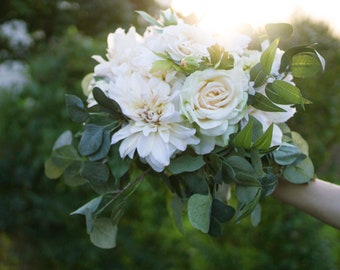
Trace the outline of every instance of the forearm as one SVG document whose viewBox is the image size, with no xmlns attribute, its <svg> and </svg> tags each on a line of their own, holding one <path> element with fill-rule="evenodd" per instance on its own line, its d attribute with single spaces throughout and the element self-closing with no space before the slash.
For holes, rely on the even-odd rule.
<svg viewBox="0 0 340 270">
<path fill-rule="evenodd" d="M 283 179 L 280 180 L 277 188 L 273 194 L 274 197 L 299 209 L 332 226 L 340 230 L 340 186 L 318 179 L 316 179 L 307 184 L 303 184 L 299 185 L 290 183 Z"/>
</svg>

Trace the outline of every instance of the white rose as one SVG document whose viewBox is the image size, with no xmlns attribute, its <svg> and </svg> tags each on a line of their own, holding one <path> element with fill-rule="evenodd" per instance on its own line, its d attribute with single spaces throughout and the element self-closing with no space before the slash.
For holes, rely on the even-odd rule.
<svg viewBox="0 0 340 270">
<path fill-rule="evenodd" d="M 203 57 L 208 57 L 209 55 L 207 48 L 211 46 L 215 43 L 214 39 L 207 33 L 201 29 L 196 26 L 183 23 L 179 23 L 178 25 L 172 25 L 164 28 L 162 33 L 158 37 L 158 39 L 150 43 L 150 45 L 154 51 L 162 53 L 168 53 L 173 60 L 178 61 L 189 56 L 199 60 Z"/>
<path fill-rule="evenodd" d="M 195 123 L 198 127 L 199 134 L 197 135 L 202 139 L 200 149 L 194 148 L 200 154 L 208 153 L 213 149 L 215 144 L 219 144 L 227 145 L 229 141 L 229 135 L 237 130 L 235 127 L 244 116 L 246 111 L 247 95 L 247 80 L 245 74 L 241 69 L 223 70 L 218 70 L 209 69 L 202 71 L 198 71 L 190 75 L 184 83 L 181 93 L 181 112 L 191 123 Z"/>
</svg>

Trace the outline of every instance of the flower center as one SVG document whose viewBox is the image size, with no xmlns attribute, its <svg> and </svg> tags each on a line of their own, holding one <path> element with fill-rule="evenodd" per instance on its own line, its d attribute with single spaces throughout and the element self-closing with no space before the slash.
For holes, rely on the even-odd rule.
<svg viewBox="0 0 340 270">
<path fill-rule="evenodd" d="M 154 123 L 154 124 L 158 123 L 161 116 L 163 112 L 162 107 L 150 108 L 146 105 L 144 105 L 144 107 L 140 109 L 139 114 L 139 115 L 145 122 L 150 123 Z"/>
</svg>

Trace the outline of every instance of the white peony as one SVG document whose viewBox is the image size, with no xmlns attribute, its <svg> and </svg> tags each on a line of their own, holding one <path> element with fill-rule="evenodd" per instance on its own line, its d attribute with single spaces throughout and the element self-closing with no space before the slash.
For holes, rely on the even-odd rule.
<svg viewBox="0 0 340 270">
<path fill-rule="evenodd" d="M 198 126 L 199 134 L 201 141 L 200 145 L 195 148 L 196 152 L 200 154 L 211 152 L 216 144 L 226 146 L 229 141 L 229 135 L 237 130 L 237 126 L 239 122 L 244 116 L 246 112 L 247 98 L 247 80 L 245 74 L 241 69 L 223 70 L 218 70 L 208 69 L 203 71 L 198 71 L 192 74 L 186 79 L 181 92 L 181 111 L 186 118 L 192 123 L 194 123 Z"/>
<path fill-rule="evenodd" d="M 176 153 L 180 151 L 184 151 L 189 144 L 196 144 L 200 141 L 194 135 L 196 131 L 192 128 L 184 126 L 180 114 L 176 105 L 176 92 L 173 93 L 168 84 L 161 80 L 156 78 L 146 79 L 138 74 L 134 73 L 131 77 L 119 78 L 110 93 L 121 107 L 123 114 L 129 118 L 129 122 L 113 135 L 111 143 L 114 144 L 122 140 L 119 150 L 122 158 L 128 156 L 132 159 L 136 151 L 141 159 L 145 161 L 157 172 L 161 171 L 170 164 L 170 158 Z"/>
</svg>

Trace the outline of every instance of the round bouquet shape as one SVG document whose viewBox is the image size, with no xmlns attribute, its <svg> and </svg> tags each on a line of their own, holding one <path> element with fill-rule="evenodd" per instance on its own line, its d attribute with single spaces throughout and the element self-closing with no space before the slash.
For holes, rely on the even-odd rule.
<svg viewBox="0 0 340 270">
<path fill-rule="evenodd" d="M 254 226 L 260 222 L 261 214 L 260 200 L 274 192 L 280 177 L 297 184 L 310 182 L 314 176 L 313 164 L 308 155 L 308 145 L 298 133 L 291 131 L 286 123 L 296 113 L 296 106 L 303 107 L 311 102 L 305 98 L 294 82 L 295 78 L 304 79 L 324 70 L 324 61 L 313 46 L 296 46 L 283 51 L 280 47 L 280 40 L 291 35 L 294 28 L 286 23 L 265 25 L 265 33 L 253 31 L 251 36 L 234 32 L 231 39 L 223 39 L 218 35 L 203 30 L 198 25 L 178 16 L 171 10 L 161 12 L 160 19 L 156 19 L 141 11 L 137 12 L 150 24 L 141 36 L 132 26 L 127 32 L 120 28 L 109 35 L 106 59 L 99 56 L 92 57 L 98 62 L 93 71 L 81 81 L 87 101 L 73 95 L 66 95 L 66 105 L 69 116 L 79 127 L 79 131 L 75 136 L 67 130 L 56 140 L 51 156 L 45 163 L 46 175 L 52 179 L 63 178 L 67 184 L 72 186 L 89 185 L 98 195 L 71 214 L 85 215 L 87 231 L 93 244 L 102 248 L 116 247 L 117 227 L 128 199 L 148 175 L 159 178 L 171 192 L 174 219 L 180 229 L 184 211 L 192 226 L 203 232 L 215 236 L 221 235 L 223 222 L 237 222 L 249 215 Z"/>
</svg>

